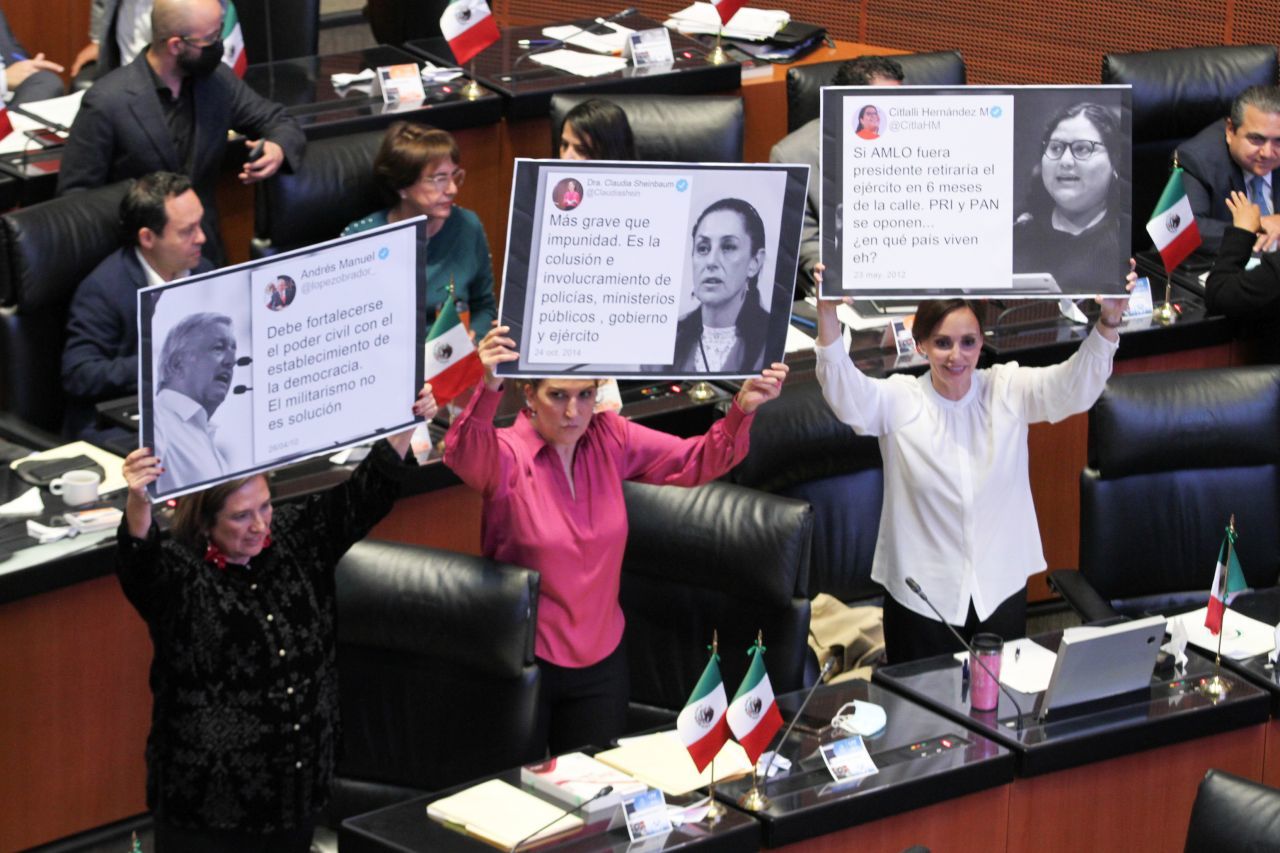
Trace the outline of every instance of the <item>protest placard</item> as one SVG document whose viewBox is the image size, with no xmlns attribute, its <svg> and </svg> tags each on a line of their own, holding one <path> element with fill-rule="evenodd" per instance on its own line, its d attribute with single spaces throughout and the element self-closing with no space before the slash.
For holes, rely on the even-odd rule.
<svg viewBox="0 0 1280 853">
<path fill-rule="evenodd" d="M 514 180 L 500 316 L 516 341 L 520 359 L 499 367 L 502 375 L 543 376 L 563 374 L 664 378 L 749 377 L 783 356 L 791 307 L 808 169 L 804 166 L 592 162 L 517 160 Z"/>
<path fill-rule="evenodd" d="M 422 349 L 425 288 L 424 218 L 417 218 L 315 246 L 140 290 L 139 299 L 141 444 L 158 454 L 166 471 L 150 488 L 154 499 L 168 498 L 318 454 L 328 453 L 413 424 L 411 403 L 424 378 Z"/>
<path fill-rule="evenodd" d="M 1131 119 L 1129 87 L 905 87 L 831 87 L 822 90 L 821 147 L 821 233 L 825 296 L 909 298 L 944 295 L 1052 298 L 1123 293 L 1130 252 Z"/>
</svg>

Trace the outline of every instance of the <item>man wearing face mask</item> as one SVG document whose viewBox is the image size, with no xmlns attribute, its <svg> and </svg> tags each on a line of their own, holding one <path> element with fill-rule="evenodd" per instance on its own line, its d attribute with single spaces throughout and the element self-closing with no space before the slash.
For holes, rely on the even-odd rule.
<svg viewBox="0 0 1280 853">
<path fill-rule="evenodd" d="M 217 222 L 214 192 L 230 128 L 245 135 L 244 165 L 238 177 L 245 184 L 266 179 L 284 166 L 294 170 L 300 162 L 305 145 L 303 132 L 278 104 L 262 99 L 221 63 L 223 10 L 218 0 L 156 0 L 152 13 L 152 40 L 149 48 L 130 63 L 105 75 L 86 93 L 62 157 L 58 194 L 91 188 L 161 170 L 189 175 L 204 208 L 205 256 L 218 265 L 225 260 Z"/>
</svg>

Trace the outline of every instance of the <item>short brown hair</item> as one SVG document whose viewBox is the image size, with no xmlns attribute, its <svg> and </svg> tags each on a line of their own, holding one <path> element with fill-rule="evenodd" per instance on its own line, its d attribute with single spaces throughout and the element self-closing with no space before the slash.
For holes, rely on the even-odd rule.
<svg viewBox="0 0 1280 853">
<path fill-rule="evenodd" d="M 261 473 L 225 482 L 196 493 L 185 495 L 178 499 L 171 530 L 173 537 L 178 541 L 193 548 L 202 549 L 208 545 L 209 531 L 213 528 L 217 517 L 230 495 L 257 477 L 266 478 Z"/>
<path fill-rule="evenodd" d="M 424 170 L 447 157 L 460 166 L 460 150 L 454 137 L 446 131 L 404 121 L 397 121 L 387 129 L 375 158 L 373 167 L 375 179 L 388 204 L 394 204 L 398 199 L 399 192 L 420 180 Z"/>
<path fill-rule="evenodd" d="M 971 300 L 960 298 L 936 299 L 922 301 L 917 307 L 912 328 L 912 337 L 918 343 L 922 343 L 928 339 L 947 316 L 955 311 L 966 308 L 972 312 L 978 323 L 980 334 L 982 330 L 982 320 L 976 304 Z"/>
</svg>

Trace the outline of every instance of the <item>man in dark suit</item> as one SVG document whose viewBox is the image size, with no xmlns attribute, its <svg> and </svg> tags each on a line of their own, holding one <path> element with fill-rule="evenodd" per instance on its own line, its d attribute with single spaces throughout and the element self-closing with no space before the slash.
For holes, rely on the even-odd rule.
<svg viewBox="0 0 1280 853">
<path fill-rule="evenodd" d="M 62 383 L 69 399 L 63 431 L 69 436 L 101 441 L 111 436 L 94 428 L 94 403 L 136 392 L 138 368 L 137 290 L 215 268 L 200 252 L 206 238 L 201 227 L 203 209 L 188 177 L 174 173 L 158 172 L 137 180 L 120 203 L 120 219 L 124 245 L 101 262 L 79 286 L 71 304 L 62 368 Z"/>
<path fill-rule="evenodd" d="M 819 159 L 820 137 L 820 119 L 814 119 L 791 133 L 775 144 L 770 153 L 770 162 L 804 164 L 810 165 L 807 201 L 802 229 L 799 257 L 798 291 L 811 295 L 816 291 L 813 278 L 813 268 L 821 259 L 821 247 L 819 237 L 820 168 Z M 841 65 L 832 81 L 832 86 L 868 85 L 875 86 L 901 86 L 904 76 L 901 66 L 889 57 L 879 56 L 860 56 Z"/>
<path fill-rule="evenodd" d="M 16 105 L 61 96 L 65 91 L 59 75 L 63 70 L 63 66 L 45 59 L 42 52 L 31 58 L 14 35 L 2 11 L 0 11 L 0 59 L 3 63 L 3 73 L 0 77 L 0 94 L 9 105 Z"/>
<path fill-rule="evenodd" d="M 267 179 L 282 167 L 297 168 L 306 144 L 301 129 L 279 106 L 258 96 L 221 62 L 223 11 L 217 0 L 156 0 L 152 16 L 153 39 L 148 49 L 131 63 L 107 74 L 86 93 L 63 155 L 59 177 L 59 193 L 90 188 L 164 169 L 189 175 L 205 209 L 205 256 L 220 264 L 224 256 L 217 226 L 214 192 L 230 128 L 246 135 L 245 164 L 238 177 L 245 184 Z"/>
<path fill-rule="evenodd" d="M 1184 170 L 1184 187 L 1202 239 L 1202 249 L 1215 254 L 1233 217 L 1225 202 L 1232 191 L 1242 192 L 1262 209 L 1261 226 L 1255 244 L 1255 251 L 1275 248 L 1280 237 L 1280 195 L 1276 172 L 1280 165 L 1280 86 L 1255 86 L 1246 90 L 1235 99 L 1228 117 L 1212 124 L 1178 147 L 1175 157 Z"/>
</svg>

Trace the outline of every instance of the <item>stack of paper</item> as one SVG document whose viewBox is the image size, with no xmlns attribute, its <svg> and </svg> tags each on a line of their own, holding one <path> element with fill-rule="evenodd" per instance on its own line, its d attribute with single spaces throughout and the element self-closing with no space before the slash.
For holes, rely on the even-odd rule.
<svg viewBox="0 0 1280 853">
<path fill-rule="evenodd" d="M 628 37 L 635 30 L 597 18 L 594 26 L 585 28 L 574 25 L 546 26 L 541 33 L 548 38 L 553 39 L 591 51 L 604 54 L 621 54 Z M 591 32 L 592 29 L 604 29 L 608 32 Z"/>
<path fill-rule="evenodd" d="M 627 67 L 627 61 L 619 57 L 591 54 L 565 49 L 559 49 L 542 53 L 528 54 L 531 61 L 543 65 L 556 68 L 577 76 L 592 77 L 621 71 Z"/>
<path fill-rule="evenodd" d="M 623 739 L 619 747 L 596 754 L 596 759 L 614 767 L 653 787 L 660 789 L 670 796 L 681 796 L 711 783 L 713 766 L 717 782 L 749 774 L 752 768 L 751 763 L 742 747 L 734 741 L 727 742 L 710 765 L 699 775 L 687 750 L 674 730 L 632 738 Z"/>
<path fill-rule="evenodd" d="M 1223 656 L 1238 660 L 1273 651 L 1276 646 L 1276 632 L 1274 627 L 1227 608 L 1224 612 L 1221 640 L 1221 652 Z M 1174 617 L 1169 622 L 1180 622 L 1185 628 L 1188 642 L 1212 654 L 1216 653 L 1219 645 L 1219 637 L 1211 633 L 1205 625 L 1206 607 Z"/>
<path fill-rule="evenodd" d="M 573 815 L 563 814 L 564 810 L 500 780 L 493 779 L 429 804 L 427 808 L 428 817 L 460 828 L 472 835 L 509 850 L 525 839 L 533 840 L 547 838 L 583 827 L 582 819 Z"/>
<path fill-rule="evenodd" d="M 790 14 L 782 10 L 766 10 L 747 7 L 741 8 L 722 29 L 719 14 L 711 3 L 695 2 L 690 6 L 672 15 L 665 23 L 667 27 L 684 33 L 703 34 L 715 34 L 721 32 L 725 38 L 737 39 L 747 41 L 763 41 L 774 36 L 790 22 Z"/>
<path fill-rule="evenodd" d="M 21 107 L 36 119 L 9 109 L 8 115 L 14 131 L 0 141 L 0 154 L 19 152 L 25 150 L 33 152 L 42 150 L 40 144 L 27 137 L 24 131 L 60 125 L 66 128 L 70 127 L 78 111 L 84 92 L 80 91 L 75 94 L 41 101 L 29 102 Z"/>
</svg>

